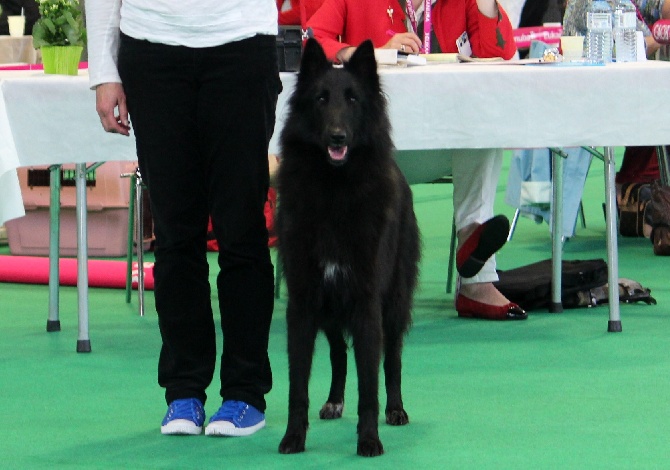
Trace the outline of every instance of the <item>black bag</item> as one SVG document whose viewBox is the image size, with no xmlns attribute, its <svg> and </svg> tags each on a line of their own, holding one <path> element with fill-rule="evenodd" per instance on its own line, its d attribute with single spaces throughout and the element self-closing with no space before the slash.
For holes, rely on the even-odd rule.
<svg viewBox="0 0 670 470">
<path fill-rule="evenodd" d="M 653 245 L 654 254 L 662 256 L 670 256 L 670 187 L 666 186 L 662 186 L 659 182 L 654 182 L 651 187 L 651 199 L 647 207 L 645 216 L 648 222 L 652 227 L 650 238 Z"/>
<path fill-rule="evenodd" d="M 528 265 L 505 271 L 498 271 L 499 281 L 494 283 L 497 289 L 511 301 L 516 303 L 526 310 L 535 310 L 548 307 L 551 303 L 552 260 L 548 259 Z M 607 284 L 608 276 L 607 263 L 602 259 L 593 259 L 589 260 L 562 260 L 562 304 L 564 308 L 574 308 L 593 304 L 585 301 L 591 295 L 583 295 L 585 291 Z"/>
<path fill-rule="evenodd" d="M 626 183 L 622 185 L 620 196 L 617 197 L 617 203 L 619 219 L 619 232 L 622 236 L 629 237 L 644 237 L 644 232 L 643 227 L 645 219 L 645 210 L 651 198 L 651 185 L 648 183 Z"/>
</svg>

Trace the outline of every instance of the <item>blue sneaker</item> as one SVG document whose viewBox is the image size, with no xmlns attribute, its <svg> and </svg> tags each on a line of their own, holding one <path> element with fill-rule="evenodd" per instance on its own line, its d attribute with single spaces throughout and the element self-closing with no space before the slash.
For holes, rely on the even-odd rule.
<svg viewBox="0 0 670 470">
<path fill-rule="evenodd" d="M 265 426 L 265 415 L 252 406 L 242 401 L 226 400 L 221 406 L 217 412 L 211 418 L 205 430 L 205 435 L 218 436 L 249 436 Z"/>
<path fill-rule="evenodd" d="M 191 398 L 187 399 L 178 399 L 173 401 L 169 404 L 167 412 L 161 424 L 161 433 L 168 435 L 200 435 L 205 418 L 205 414 L 202 403 L 199 399 Z"/>
</svg>

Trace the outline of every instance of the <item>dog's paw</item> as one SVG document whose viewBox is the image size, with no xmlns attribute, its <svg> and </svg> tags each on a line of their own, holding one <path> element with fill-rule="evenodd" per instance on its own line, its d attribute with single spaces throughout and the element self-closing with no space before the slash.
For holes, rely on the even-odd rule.
<svg viewBox="0 0 670 470">
<path fill-rule="evenodd" d="M 305 451 L 305 445 L 306 435 L 299 433 L 287 433 L 283 438 L 280 444 L 278 449 L 281 454 L 289 454 L 300 453 Z"/>
<path fill-rule="evenodd" d="M 361 456 L 368 457 L 381 456 L 384 452 L 383 446 L 379 438 L 373 437 L 368 438 L 359 438 L 358 443 L 357 450 L 357 454 Z"/>
<path fill-rule="evenodd" d="M 386 423 L 394 426 L 405 425 L 409 423 L 409 419 L 407 414 L 404 409 L 400 408 L 402 409 L 396 410 L 386 410 Z"/>
<path fill-rule="evenodd" d="M 326 402 L 321 409 L 318 416 L 322 419 L 334 419 L 341 418 L 343 413 L 343 403 L 338 403 Z"/>
</svg>

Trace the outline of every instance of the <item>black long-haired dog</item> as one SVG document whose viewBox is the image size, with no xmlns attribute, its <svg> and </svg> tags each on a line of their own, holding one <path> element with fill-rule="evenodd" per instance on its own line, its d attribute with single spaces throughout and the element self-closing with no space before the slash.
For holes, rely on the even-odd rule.
<svg viewBox="0 0 670 470">
<path fill-rule="evenodd" d="M 410 326 L 413 293 L 417 282 L 420 241 L 410 188 L 395 162 L 385 99 L 378 76 L 372 42 L 363 42 L 344 67 L 333 67 L 316 41 L 310 38 L 305 46 L 295 90 L 290 98 L 288 116 L 280 137 L 281 164 L 278 174 L 278 225 L 279 249 L 288 289 L 287 319 L 290 391 L 288 426 L 278 449 L 282 454 L 304 452 L 308 420 L 308 386 L 317 331 L 324 330 L 331 349 L 332 379 L 330 394 L 320 413 L 321 418 L 338 418 L 342 415 L 347 364 L 347 337 L 352 339 L 358 378 L 358 455 L 377 456 L 384 452 L 378 433 L 379 398 L 379 366 L 383 355 L 387 397 L 386 422 L 395 426 L 409 423 L 401 397 L 401 355 L 404 336 Z"/>
</svg>

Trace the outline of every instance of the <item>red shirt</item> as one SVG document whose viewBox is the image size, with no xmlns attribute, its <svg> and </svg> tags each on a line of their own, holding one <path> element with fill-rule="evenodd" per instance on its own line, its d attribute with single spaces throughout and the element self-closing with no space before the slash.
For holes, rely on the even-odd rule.
<svg viewBox="0 0 670 470">
<path fill-rule="evenodd" d="M 300 8 L 298 0 L 292 0 L 290 9 L 282 11 L 284 0 L 276 0 L 277 7 L 278 11 L 278 25 L 301 25 Z"/>
<path fill-rule="evenodd" d="M 330 60 L 335 60 L 337 52 L 345 47 L 358 45 L 366 39 L 371 39 L 375 47 L 381 47 L 390 40 L 389 30 L 396 32 L 406 32 L 405 13 L 397 0 L 324 0 L 322 6 L 310 19 L 306 25 L 313 29 L 314 36 L 321 44 Z M 507 15 L 498 4 L 500 14 L 498 18 L 488 18 L 479 11 L 476 0 L 438 0 L 432 10 L 432 24 L 441 52 L 450 53 L 458 52 L 456 41 L 464 31 L 468 33 L 473 56 L 482 58 L 493 57 L 512 58 L 516 51 L 512 26 Z"/>
</svg>

